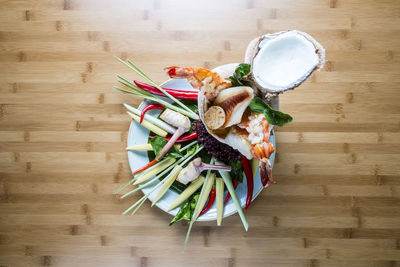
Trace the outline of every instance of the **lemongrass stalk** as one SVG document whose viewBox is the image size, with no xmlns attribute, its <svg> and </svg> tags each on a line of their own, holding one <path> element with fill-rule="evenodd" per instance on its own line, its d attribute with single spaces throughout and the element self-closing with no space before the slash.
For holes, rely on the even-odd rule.
<svg viewBox="0 0 400 267">
<path fill-rule="evenodd" d="M 184 245 L 182 250 L 184 250 L 186 247 L 191 231 L 192 228 L 194 223 L 197 219 L 197 216 L 195 219 L 195 214 L 200 214 L 201 211 L 203 207 L 200 207 L 200 200 L 202 197 L 203 199 L 206 192 L 206 182 L 207 184 L 211 174 L 211 170 L 208 170 L 206 176 L 205 181 L 201 190 L 194 212 L 190 221 L 189 227 L 185 238 Z M 211 164 L 213 164 L 216 158 L 212 157 L 210 163 Z"/>
<path fill-rule="evenodd" d="M 145 120 L 142 120 L 144 121 L 140 124 L 143 126 L 154 133 L 160 136 L 165 137 L 166 137 L 168 133 L 164 130 L 157 126 Z M 131 113 L 132 112 L 127 112 L 130 117 L 139 123 L 140 119 L 140 117 L 135 114 Z"/>
<path fill-rule="evenodd" d="M 150 83 L 156 87 L 167 96 L 176 103 L 184 109 L 193 114 L 197 116 L 197 114 L 196 114 L 185 105 L 177 99 L 167 92 L 157 84 L 149 77 L 138 67 L 131 61 L 129 60 L 127 60 L 127 62 L 124 61 L 118 57 L 116 57 L 119 61 L 134 71 L 140 76 L 147 80 Z"/>
<path fill-rule="evenodd" d="M 248 223 L 245 217 L 243 210 L 241 206 L 235 190 L 233 186 L 231 177 L 229 173 L 230 172 L 223 171 L 219 171 L 220 174 L 226 186 L 237 209 L 239 215 L 242 221 L 244 227 L 247 232 L 248 228 Z"/>
<path fill-rule="evenodd" d="M 133 177 L 129 182 L 123 185 L 113 192 L 113 194 L 116 194 L 123 190 L 125 188 L 136 180 L 136 177 Z"/>
<path fill-rule="evenodd" d="M 161 161 L 147 170 L 146 170 L 139 175 L 134 183 L 134 185 L 141 183 L 142 183 L 147 180 L 161 172 L 167 168 L 175 162 L 177 160 L 174 158 L 166 158 Z"/>
<path fill-rule="evenodd" d="M 118 78 L 122 80 L 124 85 L 128 86 L 129 83 L 129 87 L 134 87 L 131 89 L 133 89 L 138 92 L 144 95 L 153 96 L 154 96 L 154 95 L 142 89 L 138 86 L 125 78 L 123 76 L 119 75 L 117 75 Z M 122 83 L 121 80 L 120 83 Z"/>
<path fill-rule="evenodd" d="M 124 92 L 132 94 L 136 96 L 140 97 L 156 102 L 165 106 L 169 108 L 187 116 L 195 120 L 199 120 L 199 116 L 195 113 L 191 113 L 179 107 L 175 106 L 168 102 L 158 98 L 150 96 L 145 95 L 135 92 L 125 89 L 115 86 L 112 87 L 115 89 Z M 129 87 L 130 86 L 126 85 L 127 86 Z"/>
<path fill-rule="evenodd" d="M 177 129 L 169 124 L 155 117 L 148 114 L 145 114 L 144 119 L 147 120 L 152 123 L 163 129 L 169 133 L 174 134 Z M 141 111 L 127 104 L 123 104 L 127 110 L 139 116 L 141 115 Z"/>
<path fill-rule="evenodd" d="M 198 142 L 196 141 L 194 141 L 190 143 L 184 147 L 178 150 L 181 152 L 191 147 L 192 146 Z"/>
<path fill-rule="evenodd" d="M 224 192 L 224 183 L 222 178 L 216 178 L 216 198 L 217 216 L 217 225 L 220 226 L 222 221 L 224 208 L 223 202 Z"/>
<path fill-rule="evenodd" d="M 156 83 L 149 77 L 138 67 L 131 61 L 128 59 L 127 61 L 136 71 L 140 73 L 139 75 L 146 79 L 149 82 L 162 92 L 172 100 L 183 108 L 189 111 L 190 112 L 195 113 L 180 101 L 173 96 L 161 87 Z"/>
<path fill-rule="evenodd" d="M 188 198 L 202 186 L 204 182 L 205 178 L 204 176 L 200 175 L 196 180 L 192 181 L 188 187 L 179 195 L 169 207 L 167 211 L 169 211 L 176 208 L 177 207 L 184 201 Z"/>
</svg>

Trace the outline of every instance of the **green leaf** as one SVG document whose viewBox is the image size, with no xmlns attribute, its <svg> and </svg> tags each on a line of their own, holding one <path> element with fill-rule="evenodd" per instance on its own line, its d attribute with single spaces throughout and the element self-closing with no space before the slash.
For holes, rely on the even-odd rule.
<svg viewBox="0 0 400 267">
<path fill-rule="evenodd" d="M 149 139 L 149 143 L 150 143 L 153 149 L 155 155 L 158 155 L 159 153 L 162 149 L 167 143 L 168 141 L 164 138 L 159 136 L 155 136 L 151 139 Z"/>
<path fill-rule="evenodd" d="M 250 64 L 242 63 L 238 65 L 238 66 L 235 70 L 235 72 L 232 77 L 231 75 L 229 78 L 231 80 L 232 84 L 232 86 L 242 86 L 244 85 L 242 79 L 247 75 L 250 73 L 251 66 Z"/>
<path fill-rule="evenodd" d="M 292 121 L 293 119 L 290 115 L 273 109 L 260 98 L 259 97 L 255 97 L 252 101 L 249 106 L 252 111 L 258 112 L 264 114 L 265 117 L 270 124 L 278 126 L 283 126 L 288 123 Z"/>
<path fill-rule="evenodd" d="M 149 139 L 149 143 L 150 143 L 153 149 L 154 154 L 157 155 L 167 143 L 168 141 L 164 138 L 159 136 L 155 136 L 151 139 Z M 182 157 L 182 153 L 174 146 L 172 146 L 172 147 L 166 155 L 167 156 L 171 156 L 175 158 L 177 158 Z"/>
<path fill-rule="evenodd" d="M 199 144 L 197 142 L 197 144 L 193 146 L 187 150 L 187 154 L 191 155 L 195 153 L 198 149 L 199 148 Z"/>
<path fill-rule="evenodd" d="M 175 223 L 184 219 L 189 220 L 192 218 L 196 205 L 197 202 L 200 194 L 199 193 L 194 195 L 183 205 L 182 205 L 180 209 L 176 215 L 171 221 L 169 224 L 171 226 Z"/>
<path fill-rule="evenodd" d="M 241 184 L 243 181 L 243 168 L 240 160 L 236 162 L 229 162 L 229 164 L 231 167 L 231 172 L 230 172 L 232 179 L 237 179 Z"/>
</svg>

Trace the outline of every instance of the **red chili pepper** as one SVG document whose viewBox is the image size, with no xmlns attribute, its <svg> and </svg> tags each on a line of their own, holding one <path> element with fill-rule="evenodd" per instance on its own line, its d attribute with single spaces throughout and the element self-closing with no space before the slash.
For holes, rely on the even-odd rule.
<svg viewBox="0 0 400 267">
<path fill-rule="evenodd" d="M 234 189 L 236 189 L 239 183 L 240 182 L 236 179 L 233 180 L 233 185 Z M 226 205 L 226 204 L 229 200 L 231 196 L 229 192 L 228 193 L 224 201 L 224 205 Z"/>
<path fill-rule="evenodd" d="M 254 188 L 254 183 L 253 174 L 250 162 L 245 156 L 242 156 L 241 158 L 241 162 L 246 176 L 247 182 L 247 195 L 245 209 L 246 211 L 252 201 L 252 197 Z"/>
<path fill-rule="evenodd" d="M 174 97 L 178 99 L 190 100 L 194 100 L 197 101 L 198 93 L 197 91 L 180 90 L 174 89 L 162 88 Z M 149 93 L 160 96 L 164 96 L 166 95 L 157 88 L 157 87 L 141 82 L 135 80 L 134 83 L 139 87 Z"/>
<path fill-rule="evenodd" d="M 214 202 L 216 197 L 216 190 L 213 188 L 210 192 L 210 194 L 209 199 L 207 204 L 203 209 L 199 215 L 200 216 L 207 212 L 210 209 Z"/>
<path fill-rule="evenodd" d="M 140 122 L 139 123 L 141 124 L 144 118 L 145 113 L 150 110 L 155 109 L 162 109 L 160 110 L 164 109 L 164 106 L 161 104 L 150 104 L 148 105 L 142 110 L 140 118 Z"/>
<path fill-rule="evenodd" d="M 199 135 L 195 132 L 193 132 L 189 134 L 181 137 L 177 139 L 176 143 L 179 143 L 189 141 L 197 138 L 198 136 Z M 169 140 L 170 140 L 170 137 L 167 137 L 164 139 Z M 150 139 L 154 138 L 152 137 L 154 136 L 149 136 Z"/>
</svg>

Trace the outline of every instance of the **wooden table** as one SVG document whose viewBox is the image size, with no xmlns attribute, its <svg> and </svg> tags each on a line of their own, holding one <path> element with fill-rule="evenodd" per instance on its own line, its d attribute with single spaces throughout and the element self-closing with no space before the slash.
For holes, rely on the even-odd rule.
<svg viewBox="0 0 400 267">
<path fill-rule="evenodd" d="M 269 1 L 254 0 L 240 1 L 190 1 L 22 0 L 0 0 L 0 266 L 400 266 L 400 87 L 400 1 L 351 0 Z M 132 59 L 159 83 L 167 79 L 162 67 L 170 65 L 192 65 L 210 68 L 226 63 L 243 61 L 245 49 L 250 40 L 261 34 L 293 28 L 308 32 L 325 46 L 327 58 L 326 66 L 300 87 L 281 96 L 281 109 L 293 115 L 294 122 L 277 131 L 277 157 L 274 174 L 278 184 L 264 191 L 246 213 L 250 226 L 248 233 L 244 231 L 237 215 L 223 220 L 223 227 L 216 227 L 215 222 L 196 223 L 186 252 L 181 251 L 187 227 L 185 222 L 169 228 L 170 216 L 146 202 L 134 217 L 119 215 L 142 194 L 122 201 L 111 192 L 131 177 L 125 150 L 129 119 L 121 104 L 125 102 L 136 105 L 142 100 L 113 90 L 117 73 L 134 78 L 134 73 L 115 60 L 114 56 Z"/>
</svg>

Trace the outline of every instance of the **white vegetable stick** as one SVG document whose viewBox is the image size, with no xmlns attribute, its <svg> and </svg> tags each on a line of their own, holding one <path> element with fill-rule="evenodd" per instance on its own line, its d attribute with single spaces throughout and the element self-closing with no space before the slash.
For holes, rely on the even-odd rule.
<svg viewBox="0 0 400 267">
<path fill-rule="evenodd" d="M 154 124 L 153 124 L 146 120 L 142 120 L 144 121 L 141 124 L 141 125 L 158 135 L 164 137 L 166 137 L 168 133 L 164 130 Z M 133 119 L 139 123 L 140 119 L 140 117 L 135 114 L 128 112 L 127 112 Z"/>
<path fill-rule="evenodd" d="M 144 119 L 149 121 L 168 132 L 172 134 L 175 133 L 176 129 L 177 128 L 175 128 L 161 120 L 148 114 L 145 114 Z M 141 111 L 127 104 L 123 104 L 127 110 L 128 110 L 134 114 L 135 114 L 138 116 L 142 115 L 141 114 Z"/>
</svg>

